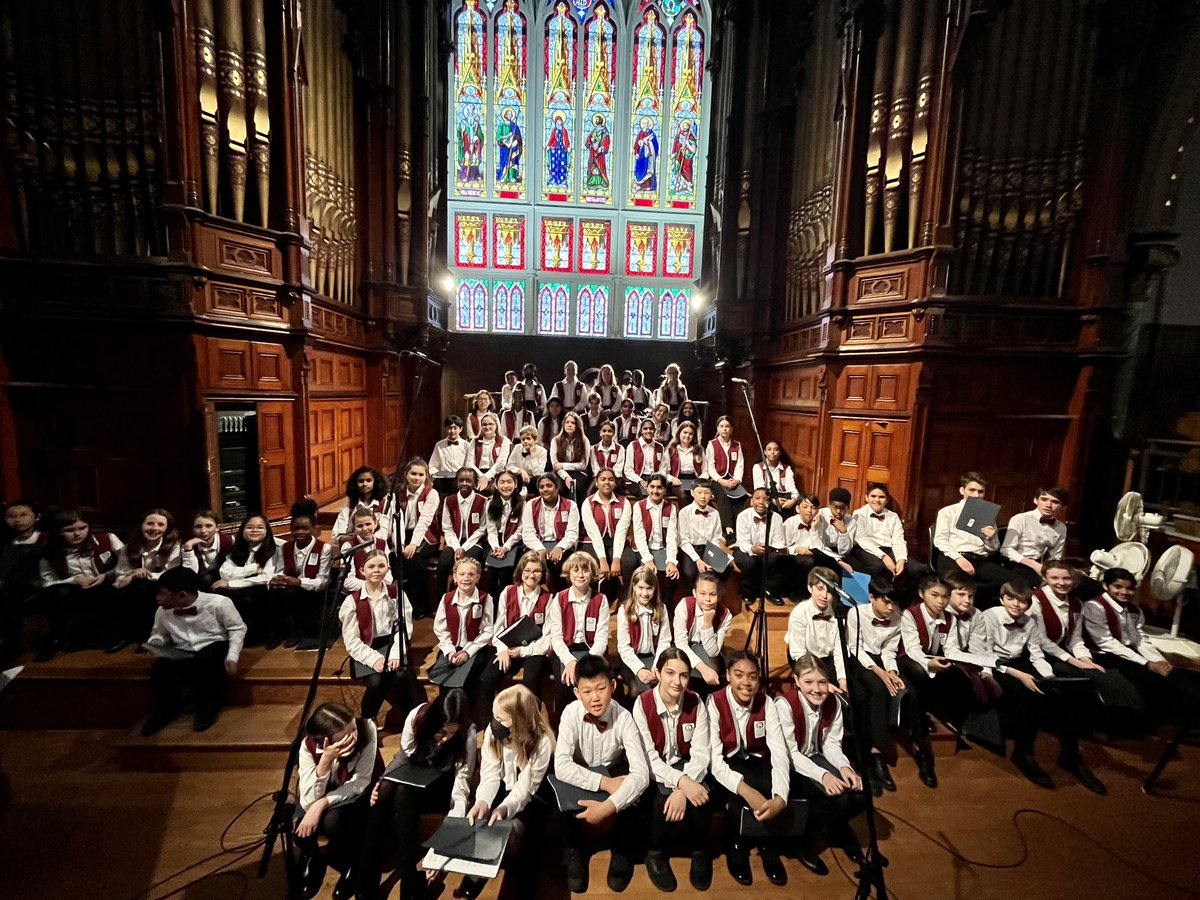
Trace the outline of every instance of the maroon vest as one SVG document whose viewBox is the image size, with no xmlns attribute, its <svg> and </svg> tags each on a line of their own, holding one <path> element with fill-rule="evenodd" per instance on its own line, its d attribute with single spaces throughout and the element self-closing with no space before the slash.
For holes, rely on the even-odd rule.
<svg viewBox="0 0 1200 900">
<path fill-rule="evenodd" d="M 447 497 L 443 502 L 448 510 L 454 532 L 461 540 L 466 538 L 475 527 L 483 527 L 483 517 L 487 499 L 483 494 L 474 493 L 470 511 L 470 515 L 473 520 L 468 526 L 464 535 L 461 512 L 458 500 L 460 496 L 456 493 Z"/>
<path fill-rule="evenodd" d="M 1079 600 L 1072 596 L 1068 596 L 1068 621 L 1065 633 L 1056 608 L 1048 595 L 1049 588 L 1041 587 L 1034 592 L 1034 596 L 1039 600 L 1043 623 L 1049 639 L 1059 645 L 1074 632 L 1075 625 L 1082 610 L 1082 606 Z"/>
<path fill-rule="evenodd" d="M 440 537 L 440 523 L 436 515 L 425 533 L 425 540 L 431 544 L 438 544 Z M 400 490 L 398 505 L 403 515 L 407 516 L 407 506 L 410 498 L 408 489 L 406 487 Z M 433 491 L 432 486 L 426 485 L 421 490 L 416 499 L 418 506 L 424 502 Z M 401 544 L 402 540 L 398 538 L 397 545 Z"/>
<path fill-rule="evenodd" d="M 644 532 L 649 543 L 652 526 L 652 521 L 649 509 L 649 499 L 638 500 L 637 506 L 640 514 Z M 667 540 L 667 527 L 672 514 L 672 506 L 664 500 L 660 517 L 661 541 L 665 549 Z"/>
<path fill-rule="evenodd" d="M 728 454 L 718 438 L 709 442 L 713 452 L 714 467 L 719 477 L 732 478 L 739 457 L 741 453 L 741 445 L 737 440 L 731 441 Z"/>
<path fill-rule="evenodd" d="M 588 501 L 595 521 L 602 535 L 615 537 L 620 511 L 622 507 L 621 498 L 614 496 L 614 501 L 608 505 L 608 510 L 606 514 L 603 504 L 596 501 L 594 494 Z"/>
<path fill-rule="evenodd" d="M 217 545 L 218 553 L 213 568 L 215 569 L 220 560 L 221 554 L 227 554 L 232 547 L 234 542 L 234 538 L 232 534 L 218 533 L 217 538 Z M 198 571 L 205 572 L 205 550 L 197 544 L 192 551 L 196 558 Z"/>
<path fill-rule="evenodd" d="M 1122 625 L 1117 612 L 1105 601 L 1103 596 L 1099 596 L 1087 602 L 1098 604 L 1103 610 L 1108 628 L 1112 638 L 1120 643 L 1124 643 Z M 1093 653 L 1102 652 L 1097 644 L 1090 636 L 1085 627 L 1084 632 L 1085 643 Z"/>
<path fill-rule="evenodd" d="M 691 739 L 697 718 L 700 700 L 697 694 L 689 690 L 685 690 L 680 701 L 680 711 L 677 724 L 676 743 L 680 757 L 690 757 Z M 664 754 L 666 745 L 666 735 L 662 720 L 658 713 L 654 690 L 646 690 L 639 698 L 651 737 L 660 756 Z"/>
<path fill-rule="evenodd" d="M 685 618 L 687 633 L 684 637 L 690 642 L 690 635 L 698 613 L 698 604 L 695 596 L 689 596 L 683 601 L 685 605 Z M 714 618 L 714 631 L 718 631 L 730 615 L 729 611 L 723 607 L 718 607 L 718 616 Z"/>
<path fill-rule="evenodd" d="M 502 456 L 506 459 L 509 451 L 507 446 L 507 442 L 502 435 L 497 434 L 492 447 L 489 464 L 486 468 L 491 468 Z M 476 438 L 474 442 L 473 452 L 475 467 L 481 470 L 485 468 L 482 464 L 483 456 L 483 443 L 481 438 Z"/>
<path fill-rule="evenodd" d="M 610 448 L 605 448 L 599 443 L 593 444 L 593 449 L 600 468 L 612 468 L 614 467 L 621 448 L 614 437 L 614 445 Z"/>
<path fill-rule="evenodd" d="M 561 496 L 556 507 L 557 511 L 554 517 L 555 538 L 556 542 L 562 540 L 565 535 L 569 519 L 570 499 Z M 536 533 L 541 537 L 540 525 L 545 503 L 538 497 L 532 501 L 532 522 Z"/>
<path fill-rule="evenodd" d="M 760 691 L 752 700 L 745 735 L 745 752 L 761 756 L 768 752 L 766 737 L 766 695 Z M 719 734 L 722 742 L 724 755 L 729 756 L 739 751 L 739 744 L 736 732 L 736 724 L 727 690 L 723 689 L 712 695 L 718 714 Z"/>
<path fill-rule="evenodd" d="M 931 653 L 931 644 L 929 631 L 921 610 L 924 604 L 916 602 L 906 610 L 916 625 L 922 649 L 927 654 Z M 949 633 L 951 623 L 948 614 L 943 612 L 943 623 L 938 626 L 938 631 L 944 634 Z"/>
<path fill-rule="evenodd" d="M 630 643 L 636 654 L 642 638 L 642 630 L 641 615 L 627 621 Z M 653 615 L 651 619 L 652 642 L 656 645 L 660 634 L 667 621 L 667 616 L 665 612 L 661 621 L 655 624 Z"/>
<path fill-rule="evenodd" d="M 576 628 L 574 605 L 568 600 L 571 592 L 569 587 L 560 592 L 556 598 L 559 605 L 564 641 L 568 645 L 573 642 Z M 598 624 L 598 616 L 602 605 L 607 603 L 607 598 L 597 592 L 590 599 L 585 609 L 585 642 L 590 645 L 594 642 Z M 595 624 L 589 629 L 587 623 L 590 619 Z"/>
<path fill-rule="evenodd" d="M 442 601 L 451 642 L 457 647 L 462 646 L 458 643 L 460 634 L 460 607 L 454 602 L 457 591 L 451 591 L 444 595 Z M 483 612 L 490 600 L 489 595 L 483 591 L 478 591 L 478 602 L 469 607 L 473 613 L 467 617 L 466 626 L 467 643 L 473 642 L 478 638 L 483 620 Z M 473 615 L 475 609 L 479 609 L 479 615 Z"/>
<path fill-rule="evenodd" d="M 360 589 L 349 595 L 355 604 L 355 612 L 358 624 L 361 640 L 369 646 L 375 638 L 374 631 L 374 620 L 370 600 L 364 595 L 364 589 Z M 385 585 L 387 596 L 392 599 L 398 599 L 395 584 Z"/>
<path fill-rule="evenodd" d="M 321 558 L 326 544 L 319 539 L 314 539 L 312 546 L 305 564 L 302 577 L 309 579 L 318 578 Z M 293 577 L 301 577 L 297 572 L 295 562 L 295 540 L 285 542 L 282 551 L 285 576 Z M 377 541 L 377 545 L 381 542 Z"/>
<path fill-rule="evenodd" d="M 356 718 L 358 734 L 358 739 L 354 753 L 348 758 L 340 758 L 334 774 L 338 787 L 345 785 L 351 778 L 351 763 L 358 754 L 362 752 L 367 740 L 366 733 L 366 719 Z M 315 765 L 318 761 L 320 755 L 315 737 L 306 736 L 304 742 L 305 749 Z M 373 784 L 383 773 L 385 766 L 377 745 L 376 753 L 371 778 Z"/>
<path fill-rule="evenodd" d="M 507 617 L 506 622 L 510 627 L 522 617 L 519 600 L 519 588 L 516 584 L 507 586 L 503 595 Z M 530 613 L 531 618 L 535 625 L 541 628 L 544 624 L 545 611 L 552 596 L 549 591 L 542 591 Z"/>
<path fill-rule="evenodd" d="M 91 555 L 93 564 L 98 574 L 103 574 L 113 569 L 117 563 L 117 555 L 114 551 L 110 533 L 104 532 L 94 532 L 90 531 L 87 540 L 91 542 L 92 551 Z M 59 578 L 66 578 L 68 574 L 65 554 L 47 558 L 48 562 Z"/>
<path fill-rule="evenodd" d="M 631 443 L 629 450 L 633 452 L 634 468 L 634 474 L 640 477 L 643 473 L 643 469 L 645 458 L 645 451 L 640 438 Z M 660 468 L 663 456 L 663 445 L 657 441 L 653 441 L 653 458 L 652 463 L 653 469 L 656 473 Z"/>
<path fill-rule="evenodd" d="M 783 693 L 792 713 L 795 737 L 799 751 L 802 752 L 807 742 L 807 707 L 803 698 L 798 690 L 793 689 Z M 823 752 L 824 737 L 836 717 L 839 700 L 831 692 L 821 704 L 816 739 L 816 752 Z"/>
</svg>

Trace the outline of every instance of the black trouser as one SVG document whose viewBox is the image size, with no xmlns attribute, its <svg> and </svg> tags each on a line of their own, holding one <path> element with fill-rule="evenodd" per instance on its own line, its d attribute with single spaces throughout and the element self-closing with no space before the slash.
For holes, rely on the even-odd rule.
<svg viewBox="0 0 1200 900">
<path fill-rule="evenodd" d="M 592 479 L 591 473 L 586 470 L 576 470 L 568 473 L 572 479 L 572 484 L 569 488 L 564 484 L 563 494 L 571 499 L 578 506 L 582 506 L 582 501 L 587 498 Z"/>
<path fill-rule="evenodd" d="M 696 579 L 700 573 L 696 563 L 681 547 L 678 554 L 677 564 L 680 572 L 679 593 L 682 597 L 694 593 Z M 734 570 L 730 567 L 720 574 L 710 568 L 710 571 L 719 579 L 718 594 L 723 596 L 726 583 Z M 706 545 L 692 544 L 693 549 L 698 553 L 699 559 L 703 559 Z"/>
<path fill-rule="evenodd" d="M 783 597 L 789 589 L 791 567 L 788 562 L 788 555 L 778 550 L 769 550 L 763 555 L 752 555 L 737 548 L 734 552 L 734 560 L 741 574 L 743 600 L 748 601 L 759 599 L 762 589 L 763 564 L 767 560 L 766 592 L 774 597 Z"/>
<path fill-rule="evenodd" d="M 607 562 L 612 559 L 613 545 L 613 538 L 609 536 L 603 536 L 603 547 L 598 549 L 588 540 L 584 540 L 578 545 L 578 549 L 592 556 L 599 561 Z M 622 584 L 618 579 L 609 576 L 602 577 L 599 588 L 611 604 L 620 602 L 620 596 Z M 622 556 L 618 561 L 620 570 L 623 574 L 627 571 L 632 572 L 640 563 L 639 557 L 627 542 L 622 551 Z M 628 579 L 623 583 L 628 587 Z"/>
<path fill-rule="evenodd" d="M 922 579 L 933 572 L 924 561 L 910 557 L 906 559 L 904 568 L 899 577 L 894 577 L 884 564 L 882 558 L 877 557 L 857 545 L 843 557 L 856 571 L 875 577 L 879 577 L 895 584 L 897 588 L 907 594 L 911 594 Z M 896 558 L 891 547 L 880 547 L 883 553 L 895 560 Z"/>
<path fill-rule="evenodd" d="M 807 583 L 809 574 L 813 568 L 824 567 L 833 572 L 837 583 L 841 584 L 844 569 L 836 558 L 820 550 L 812 550 L 806 554 L 796 554 L 781 558 L 782 566 L 787 573 L 790 595 L 796 598 L 808 598 L 810 591 Z"/>
<path fill-rule="evenodd" d="M 537 897 L 537 885 L 544 848 L 545 833 L 550 810 L 548 804 L 535 795 L 514 819 L 514 830 L 505 851 L 504 860 L 505 866 L 510 875 L 506 875 L 505 884 L 510 876 L 515 884 L 515 891 L 509 895 L 520 899 Z M 509 792 L 502 785 L 490 808 L 494 810 L 503 804 Z M 503 888 L 499 895 L 506 896 Z"/>
<path fill-rule="evenodd" d="M 641 836 L 639 829 L 639 804 L 635 802 L 611 817 L 610 845 L 613 856 L 622 855 L 628 858 L 634 855 Z M 584 851 L 587 826 L 572 813 L 568 813 L 561 816 L 564 850 L 570 849 Z M 614 777 L 629 774 L 627 765 L 619 763 L 610 768 Z"/>
<path fill-rule="evenodd" d="M 203 648 L 187 659 L 156 658 L 150 669 L 150 678 L 155 707 L 155 712 L 173 716 L 182 711 L 184 690 L 191 690 L 197 716 L 215 715 L 224 703 L 227 680 L 225 661 L 229 647 L 228 641 L 219 641 Z"/>
<path fill-rule="evenodd" d="M 439 554 L 435 581 L 436 591 L 442 594 L 455 589 L 451 584 L 451 579 L 455 563 L 455 550 L 447 546 Z M 486 547 L 481 543 L 463 552 L 463 555 L 474 559 L 482 565 L 486 552 Z"/>
<path fill-rule="evenodd" d="M 106 644 L 118 639 L 122 639 L 131 643 L 144 641 L 149 635 L 157 608 L 156 597 L 158 589 L 156 581 L 145 579 L 135 579 L 123 588 L 113 588 L 111 596 L 116 616 L 106 624 L 113 627 L 114 633 L 103 635 Z"/>
<path fill-rule="evenodd" d="M 1040 574 L 1027 565 L 1002 557 L 1001 564 L 1009 574 L 1008 580 L 1022 584 L 1033 590 L 1041 586 L 1043 580 Z"/>
<path fill-rule="evenodd" d="M 299 638 L 317 638 L 321 631 L 321 615 L 326 589 L 308 590 L 302 587 L 287 586 L 280 588 L 270 588 L 267 594 L 269 606 L 268 620 L 272 635 L 277 637 L 290 635 Z"/>
<path fill-rule="evenodd" d="M 723 531 L 732 545 L 732 535 L 736 530 L 736 517 L 744 506 L 747 498 L 743 497 L 736 500 L 730 500 L 725 488 L 714 479 L 712 484 L 713 496 L 712 504 L 717 508 L 721 521 Z"/>
<path fill-rule="evenodd" d="M 835 796 L 828 795 L 823 786 L 807 776 L 793 771 L 791 775 L 791 799 L 802 799 L 808 801 L 808 815 L 806 832 L 810 833 L 819 828 L 828 832 L 846 824 L 865 809 L 866 803 L 862 791 L 847 790 Z M 818 755 L 811 759 L 840 780 L 842 774 L 822 756 Z M 832 839 L 836 839 L 836 835 L 829 835 Z"/>
<path fill-rule="evenodd" d="M 553 673 L 556 680 L 555 703 L 556 714 L 560 716 L 567 705 L 575 699 L 573 684 L 565 684 L 563 676 L 563 666 L 560 660 L 554 655 L 551 665 Z M 591 649 L 588 644 L 572 644 L 567 646 L 578 661 L 581 653 L 590 653 Z"/>
<path fill-rule="evenodd" d="M 379 889 L 382 870 L 386 858 L 394 851 L 398 857 L 396 870 L 400 879 L 400 895 L 403 900 L 424 896 L 425 878 L 417 869 L 417 863 L 425 852 L 419 841 L 420 816 L 424 812 L 444 813 L 449 808 L 452 776 L 448 773 L 424 789 L 385 780 L 380 780 L 378 800 L 371 810 L 362 847 L 361 867 L 357 882 L 357 897 L 361 900 L 374 900 L 383 896 Z"/>
<path fill-rule="evenodd" d="M 626 592 L 630 589 L 633 573 L 643 566 L 640 556 L 636 550 L 627 546 L 622 556 L 621 567 L 623 582 Z M 666 563 L 661 567 L 657 567 L 656 578 L 660 597 L 669 610 L 673 603 L 676 589 L 678 584 L 678 579 L 668 578 L 666 574 Z"/>
<path fill-rule="evenodd" d="M 46 616 L 49 630 L 48 641 L 68 642 L 72 644 L 110 643 L 122 624 L 120 619 L 112 617 L 115 589 L 107 582 L 87 589 L 72 583 L 55 584 L 43 589 L 31 602 L 33 610 Z M 142 639 L 149 635 L 147 630 Z"/>
<path fill-rule="evenodd" d="M 971 678 L 965 670 L 955 666 L 932 675 L 926 672 L 923 666 L 907 657 L 901 657 L 898 664 L 904 681 L 909 688 L 911 733 L 918 749 L 928 752 L 928 726 L 925 713 L 931 713 L 958 730 L 970 712 L 987 708 L 988 703 L 976 690 Z"/>
<path fill-rule="evenodd" d="M 869 739 L 872 748 L 882 754 L 887 754 L 889 745 L 890 713 L 892 697 L 887 685 L 873 671 L 866 669 L 852 656 L 847 674 L 850 681 L 853 700 L 850 707 L 852 713 L 856 734 Z"/>
<path fill-rule="evenodd" d="M 245 646 L 261 645 L 267 637 L 269 632 L 268 617 L 269 601 L 267 585 L 255 585 L 237 588 L 228 587 L 219 589 L 219 593 L 231 598 L 247 627 Z"/>
<path fill-rule="evenodd" d="M 653 780 L 639 802 L 641 820 L 639 832 L 648 835 L 648 850 L 669 853 L 670 845 L 682 843 L 687 848 L 689 853 L 706 852 L 710 841 L 713 810 L 712 800 L 699 807 L 687 802 L 682 820 L 678 822 L 668 822 L 665 817 L 664 808 L 669 795 L 662 786 Z"/>
<path fill-rule="evenodd" d="M 1029 690 L 1010 671 L 1017 670 L 1033 675 L 1037 672 L 1027 658 L 998 660 L 998 665 L 1010 670 L 1005 672 L 996 671 L 994 677 L 1002 690 L 998 705 L 1005 734 L 1014 741 L 1013 754 L 1031 755 L 1038 730 L 1057 729 L 1060 746 L 1060 755 L 1067 760 L 1077 760 L 1081 714 L 1080 695 L 1075 692 L 1050 689 L 1048 693 L 1039 693 Z"/>
<path fill-rule="evenodd" d="M 398 669 L 386 669 L 382 672 L 371 671 L 358 676 L 365 688 L 362 700 L 361 714 L 363 718 L 373 719 L 378 715 L 384 700 L 388 700 L 394 709 L 405 715 L 413 705 L 413 686 L 410 681 L 408 670 L 402 659 Z M 393 639 L 393 635 L 386 635 L 375 638 L 371 643 L 372 648 L 386 655 Z"/>
<path fill-rule="evenodd" d="M 651 689 L 654 685 L 647 685 L 638 678 L 636 671 L 631 671 L 625 663 L 621 662 L 619 666 L 620 675 L 625 685 L 627 697 L 630 702 L 638 697 L 647 690 Z M 653 670 L 655 661 L 653 654 L 644 655 L 638 654 L 644 668 Z"/>
<path fill-rule="evenodd" d="M 421 540 L 412 558 L 404 558 L 401 552 L 399 561 L 403 568 L 404 580 L 404 590 L 412 605 L 414 618 L 424 618 L 430 615 L 433 608 L 430 602 L 427 565 L 429 560 L 438 556 L 440 551 L 437 545 Z M 407 547 L 411 540 L 411 533 L 403 545 Z"/>
<path fill-rule="evenodd" d="M 1101 653 L 1095 655 L 1095 661 L 1109 671 L 1119 672 L 1138 692 L 1146 709 L 1159 718 L 1181 722 L 1200 707 L 1200 673 L 1176 667 L 1165 677 L 1154 672 L 1147 666 L 1110 654 Z"/>
<path fill-rule="evenodd" d="M 307 855 L 315 855 L 320 852 L 319 837 L 327 838 L 325 853 L 330 865 L 340 872 L 344 872 L 356 863 L 362 851 L 363 842 L 370 813 L 370 788 L 353 801 L 327 807 L 322 815 L 317 829 L 307 838 L 296 837 L 296 842 Z M 304 812 L 298 808 L 296 821 L 297 825 Z"/>
<path fill-rule="evenodd" d="M 748 786 L 755 789 L 765 798 L 769 800 L 774 796 L 771 762 L 769 756 L 738 756 L 725 757 L 729 767 L 741 775 Z M 776 843 L 777 839 L 763 838 L 743 839 L 740 834 L 741 810 L 749 808 L 743 798 L 738 794 L 722 790 L 727 807 L 725 843 L 727 850 L 743 850 L 751 846 L 766 847 L 777 851 Z"/>
<path fill-rule="evenodd" d="M 976 574 L 969 576 L 976 586 L 976 606 L 983 610 L 998 604 L 999 588 L 1010 579 L 1011 573 L 1001 562 L 1001 557 L 996 553 L 965 553 L 961 554 L 974 568 Z M 938 572 L 943 576 L 953 573 L 966 575 L 953 558 L 943 555 L 938 564 Z"/>
<path fill-rule="evenodd" d="M 460 665 L 470 669 L 461 688 L 470 700 L 473 720 L 481 730 L 490 717 L 491 704 L 484 691 L 479 688 L 480 681 L 488 669 L 496 668 L 492 663 L 494 652 L 493 646 L 488 643 Z M 440 650 L 435 657 L 434 665 L 439 665 L 447 660 Z M 443 694 L 451 688 L 439 686 L 439 694 Z"/>
<path fill-rule="evenodd" d="M 1046 657 L 1056 676 L 1070 678 L 1084 677 L 1089 680 L 1092 690 L 1080 692 L 1078 696 L 1082 714 L 1094 724 L 1108 731 L 1126 733 L 1140 728 L 1145 710 L 1145 706 L 1137 689 L 1118 669 L 1105 667 L 1105 672 L 1093 669 L 1082 669 L 1056 658 Z"/>
<path fill-rule="evenodd" d="M 550 658 L 544 655 L 532 657 L 511 659 L 508 672 L 501 672 L 494 659 L 490 660 L 480 675 L 477 689 L 481 696 L 481 701 L 484 709 L 489 710 L 502 682 L 507 680 L 511 683 L 513 677 L 519 672 L 523 672 L 522 682 L 541 701 L 543 688 L 550 672 Z"/>
</svg>

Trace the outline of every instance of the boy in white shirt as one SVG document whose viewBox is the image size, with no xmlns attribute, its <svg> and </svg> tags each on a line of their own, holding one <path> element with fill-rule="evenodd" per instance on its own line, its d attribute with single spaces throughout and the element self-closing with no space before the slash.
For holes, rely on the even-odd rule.
<svg viewBox="0 0 1200 900">
<path fill-rule="evenodd" d="M 1004 541 L 1000 551 L 1003 564 L 1015 578 L 1033 589 L 1041 586 L 1042 565 L 1046 560 L 1061 558 L 1066 550 L 1067 526 L 1057 518 L 1066 501 L 1067 495 L 1065 488 L 1057 486 L 1049 488 L 1039 488 L 1034 497 L 1034 508 L 1011 517 L 1007 525 Z"/>
<path fill-rule="evenodd" d="M 723 535 L 719 512 L 712 504 L 714 494 L 712 484 L 708 479 L 698 479 L 691 490 L 693 502 L 679 510 L 677 530 L 680 555 L 677 560 L 681 576 L 688 584 L 695 585 L 698 574 L 713 571 L 703 558 L 708 542 L 715 542 L 728 551 Z M 717 578 L 726 578 L 733 572 L 730 567 Z"/>
<path fill-rule="evenodd" d="M 976 601 L 982 610 L 994 605 L 999 587 L 1009 579 L 1010 572 L 1000 563 L 998 533 L 994 525 L 981 528 L 984 538 L 957 528 L 957 523 L 967 499 L 985 497 L 987 481 L 977 472 L 967 472 L 960 479 L 960 501 L 939 510 L 936 520 L 933 543 L 942 556 L 937 565 L 938 572 L 943 575 L 957 570 L 974 579 L 980 590 Z"/>
<path fill-rule="evenodd" d="M 821 579 L 837 583 L 837 575 L 833 570 L 817 566 L 808 575 L 809 598 L 797 604 L 789 614 L 785 642 L 789 658 L 794 660 L 808 652 L 820 659 L 831 682 L 831 689 L 838 693 L 846 692 L 846 672 L 841 650 L 841 639 L 833 608 L 833 594 Z"/>
<path fill-rule="evenodd" d="M 769 510 L 769 498 L 766 488 L 759 488 L 751 494 L 750 506 L 738 514 L 736 521 L 736 547 L 733 554 L 735 563 L 741 575 L 744 595 L 748 602 L 758 601 L 763 585 L 763 566 L 767 566 L 765 586 L 766 599 L 778 605 L 783 605 L 783 595 L 787 590 L 791 567 L 788 563 L 784 521 L 773 511 Z"/>
<path fill-rule="evenodd" d="M 463 418 L 454 415 L 444 418 L 445 437 L 436 443 L 429 458 L 429 474 L 438 493 L 444 497 L 454 492 L 455 474 L 462 467 L 468 465 L 468 454 L 470 442 L 461 436 L 464 425 Z"/>
<path fill-rule="evenodd" d="M 520 477 L 522 487 L 529 496 L 535 493 L 538 479 L 548 468 L 548 451 L 538 444 L 538 430 L 532 425 L 521 428 L 519 435 L 519 442 L 510 452 L 506 465 L 507 469 Z"/>
</svg>

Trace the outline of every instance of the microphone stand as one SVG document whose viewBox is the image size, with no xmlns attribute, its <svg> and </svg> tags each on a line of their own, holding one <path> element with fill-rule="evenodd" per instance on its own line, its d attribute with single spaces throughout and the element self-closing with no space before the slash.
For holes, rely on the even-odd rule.
<svg viewBox="0 0 1200 900">
<path fill-rule="evenodd" d="M 890 862 L 879 850 L 876 813 L 872 791 L 864 781 L 862 793 L 865 799 L 865 812 L 868 829 L 868 843 L 863 861 L 855 874 L 858 884 L 855 896 L 856 900 L 869 900 L 873 888 L 877 900 L 887 900 L 888 895 L 883 872 Z M 851 664 L 858 665 L 857 661 L 850 658 L 847 640 L 847 615 L 837 615 L 835 610 L 835 618 L 839 632 L 842 659 L 845 671 L 849 673 Z M 827 589 L 838 596 L 847 613 L 852 610 L 858 615 L 857 604 L 839 585 L 823 577 L 817 576 Z M 861 760 L 870 759 L 870 747 L 864 747 L 866 736 L 855 729 L 854 736 L 860 768 L 865 768 Z M 856 703 L 866 703 L 867 697 L 856 697 L 854 679 L 847 677 L 847 685 L 849 708 L 853 709 Z"/>
<path fill-rule="evenodd" d="M 293 828 L 294 804 L 289 802 L 291 781 L 298 762 L 299 751 L 305 735 L 305 726 L 315 700 L 320 676 L 327 649 L 332 640 L 330 633 L 332 596 L 340 596 L 350 566 L 349 559 L 359 547 L 354 545 L 341 553 L 341 563 L 335 591 L 332 580 L 327 582 L 322 601 L 318 650 L 297 730 L 288 752 L 280 788 L 273 796 L 275 804 L 272 816 L 264 832 L 266 836 L 258 870 L 258 878 L 266 878 L 276 839 L 282 839 L 285 873 L 289 897 L 302 897 L 304 887 L 299 861 L 296 857 Z"/>
<path fill-rule="evenodd" d="M 754 611 L 745 642 L 745 649 L 752 650 L 760 660 L 761 676 L 765 683 L 769 677 L 770 668 L 769 664 L 768 625 L 766 616 L 768 568 L 771 563 L 771 552 L 770 539 L 773 508 L 769 505 L 764 523 L 763 558 L 760 573 L 758 596 L 759 600 L 758 606 Z M 755 418 L 746 383 L 742 380 L 740 384 L 752 427 L 760 453 L 760 459 L 765 461 L 765 447 Z M 775 482 L 769 466 L 764 465 L 765 479 L 769 495 L 773 497 L 775 493 Z"/>
</svg>

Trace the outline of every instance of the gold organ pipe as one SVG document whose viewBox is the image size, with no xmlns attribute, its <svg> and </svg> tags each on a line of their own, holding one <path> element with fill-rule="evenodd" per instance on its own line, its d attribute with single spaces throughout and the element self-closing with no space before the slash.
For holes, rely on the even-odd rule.
<svg viewBox="0 0 1200 900">
<path fill-rule="evenodd" d="M 258 205 L 259 223 L 266 228 L 269 224 L 270 171 L 270 125 L 266 45 L 263 0 L 244 0 L 244 26 L 246 46 L 245 65 L 249 110 L 254 136 L 250 149 L 253 164 Z"/>
<path fill-rule="evenodd" d="M 939 35 L 944 16 L 940 0 L 925 0 L 919 69 L 914 112 L 909 175 L 908 247 L 915 247 L 918 243 L 918 230 L 921 224 L 924 189 L 924 175 L 929 136 L 929 123 L 935 91 L 941 93 L 945 86 L 934 85 Z"/>
<path fill-rule="evenodd" d="M 884 252 L 895 250 L 897 223 L 903 199 L 902 180 L 907 172 L 912 122 L 913 99 L 912 95 L 914 42 L 916 38 L 916 18 L 917 4 L 911 0 L 899 4 L 891 103 L 884 174 Z"/>
<path fill-rule="evenodd" d="M 887 139 L 890 77 L 892 72 L 895 6 L 889 2 L 884 9 L 884 25 L 876 43 L 876 60 L 866 162 L 867 167 L 865 197 L 864 238 L 864 254 L 874 253 L 874 233 L 883 191 L 883 165 Z"/>
</svg>

